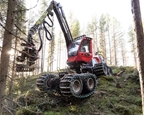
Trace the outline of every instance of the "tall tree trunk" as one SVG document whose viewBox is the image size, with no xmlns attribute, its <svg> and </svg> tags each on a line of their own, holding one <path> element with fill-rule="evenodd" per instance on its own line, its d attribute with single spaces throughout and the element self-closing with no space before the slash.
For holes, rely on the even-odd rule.
<svg viewBox="0 0 144 115">
<path fill-rule="evenodd" d="M 62 50 L 61 52 L 62 48 L 62 44 L 61 46 L 62 42 L 61 44 L 61 39 L 60 37 L 59 48 L 59 54 L 58 52 L 59 58 L 59 70 L 61 67 L 61 54 Z"/>
<path fill-rule="evenodd" d="M 137 67 L 137 58 L 135 45 L 135 39 L 132 44 L 133 49 L 134 61 L 134 66 Z"/>
<path fill-rule="evenodd" d="M 59 51 L 59 39 L 58 37 L 57 48 L 57 70 L 59 70 L 59 53 L 58 55 Z"/>
<path fill-rule="evenodd" d="M 137 69 L 137 60 L 136 49 L 134 49 L 134 60 L 135 66 Z"/>
<path fill-rule="evenodd" d="M 95 43 L 96 47 L 95 52 L 94 53 L 98 52 L 99 48 L 98 50 L 98 39 L 97 35 L 98 37 L 97 28 L 95 31 L 95 37 L 96 45 Z"/>
<path fill-rule="evenodd" d="M 2 49 L 1 59 L 0 68 L 0 114 L 2 114 L 2 105 L 4 101 L 5 94 L 6 84 L 6 79 L 8 75 L 9 58 L 11 56 L 7 53 L 11 48 L 12 36 L 12 35 L 13 34 L 9 33 L 13 31 L 14 19 L 14 10 L 16 3 L 16 1 L 14 0 L 8 0 L 8 6 L 7 15 L 6 24 L 6 28 L 10 31 L 5 30 L 4 35 L 4 37 Z"/>
<path fill-rule="evenodd" d="M 140 9 L 139 0 L 131 0 L 132 7 L 132 11 L 135 25 L 135 29 L 137 40 L 138 55 L 139 59 L 138 57 L 139 61 L 139 68 L 140 84 L 141 88 L 142 104 L 142 110 L 144 115 L 144 36 L 142 24 L 141 15 Z"/>
<path fill-rule="evenodd" d="M 44 57 L 45 49 L 45 42 L 44 35 L 44 31 L 42 31 L 42 36 L 43 46 L 41 52 L 41 74 L 43 72 L 44 68 L 44 63 L 45 55 Z"/>
<path fill-rule="evenodd" d="M 107 62 L 107 56 L 106 52 L 107 54 L 106 47 L 106 42 L 105 31 L 103 36 L 104 36 L 103 42 L 104 46 L 104 55 L 103 55 L 105 59 L 106 64 Z"/>
<path fill-rule="evenodd" d="M 125 43 L 123 39 L 120 39 L 119 43 L 120 42 L 121 55 L 122 59 L 122 65 L 125 66 L 126 64 L 126 56 L 125 47 L 124 43 Z"/>
<path fill-rule="evenodd" d="M 108 38 L 109 50 L 109 55 L 110 63 L 109 61 L 110 65 L 112 65 L 112 59 L 111 46 L 110 33 L 109 27 L 108 29 Z"/>
<path fill-rule="evenodd" d="M 116 44 L 116 40 L 115 35 L 114 33 L 113 40 L 113 44 L 114 48 L 113 46 L 114 50 L 114 65 L 118 66 L 117 65 L 117 52 L 116 47 L 117 49 Z"/>
<path fill-rule="evenodd" d="M 136 35 L 135 34 L 133 25 L 132 24 L 129 28 L 129 30 L 128 34 L 130 38 L 129 43 L 130 43 L 132 48 L 131 51 L 134 58 L 134 65 L 137 69 L 137 55 L 136 42 Z"/>
<path fill-rule="evenodd" d="M 14 53 L 14 55 L 12 65 L 12 76 L 10 80 L 9 87 L 9 95 L 13 94 L 12 93 L 13 81 L 15 77 L 15 68 L 16 54 L 17 52 L 15 49 Z M 17 44 L 17 42 L 18 38 L 16 38 L 15 41 L 15 48 L 16 50 Z M 17 32 L 16 31 L 16 33 L 17 33 Z"/>
</svg>

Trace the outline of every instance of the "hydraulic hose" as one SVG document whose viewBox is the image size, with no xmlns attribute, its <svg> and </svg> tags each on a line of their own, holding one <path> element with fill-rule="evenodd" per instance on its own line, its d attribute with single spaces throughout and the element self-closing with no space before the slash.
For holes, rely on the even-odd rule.
<svg viewBox="0 0 144 115">
<path fill-rule="evenodd" d="M 39 28 L 38 31 L 38 33 L 40 41 L 40 46 L 38 50 L 38 52 L 42 49 L 43 43 L 41 36 L 41 32 L 42 28 Z"/>
</svg>

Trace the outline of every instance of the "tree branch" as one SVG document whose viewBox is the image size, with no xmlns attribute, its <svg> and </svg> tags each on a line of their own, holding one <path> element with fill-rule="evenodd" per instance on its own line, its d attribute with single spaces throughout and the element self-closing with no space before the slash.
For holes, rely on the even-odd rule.
<svg viewBox="0 0 144 115">
<path fill-rule="evenodd" d="M 7 28 L 2 25 L 2 23 L 0 23 L 0 27 L 1 26 L 7 31 L 14 36 L 25 42 L 29 44 L 25 39 L 20 37 L 16 35 L 12 32 L 7 29 Z"/>
<path fill-rule="evenodd" d="M 14 27 L 18 27 L 16 28 L 25 35 L 27 34 L 21 29 L 20 28 L 18 25 L 14 24 L 16 26 Z"/>
<path fill-rule="evenodd" d="M 33 7 L 20 10 L 16 10 L 13 12 L 19 12 L 28 11 L 35 8 L 36 7 L 38 2 L 40 1 L 38 0 L 37 1 L 36 5 L 33 6 Z"/>
</svg>

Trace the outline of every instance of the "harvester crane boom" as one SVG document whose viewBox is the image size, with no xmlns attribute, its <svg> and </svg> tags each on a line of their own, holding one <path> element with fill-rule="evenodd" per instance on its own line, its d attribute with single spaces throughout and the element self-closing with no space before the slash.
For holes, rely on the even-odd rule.
<svg viewBox="0 0 144 115">
<path fill-rule="evenodd" d="M 52 1 L 47 9 L 39 19 L 34 25 L 35 26 L 31 27 L 28 33 L 28 39 L 29 43 L 31 40 L 31 36 L 35 34 L 37 30 L 42 23 L 44 24 L 47 23 L 44 19 L 48 16 L 49 18 L 49 16 L 53 16 L 53 12 L 52 11 L 53 9 L 56 15 L 61 28 L 65 38 L 67 49 L 68 47 L 73 40 L 68 24 L 64 13 L 61 5 L 55 1 Z M 53 38 L 48 39 L 50 40 Z M 50 21 L 52 22 L 51 19 Z"/>
<path fill-rule="evenodd" d="M 51 1 L 51 2 L 47 9 L 46 10 L 38 20 L 30 29 L 28 32 L 27 42 L 26 44 L 24 43 L 20 44 L 23 46 L 25 46 L 25 47 L 22 53 L 21 52 L 21 56 L 18 56 L 17 59 L 18 62 L 24 62 L 27 58 L 27 63 L 26 65 L 22 64 L 17 64 L 17 70 L 20 71 L 29 71 L 29 69 L 21 69 L 23 68 L 27 68 L 27 65 L 30 66 L 34 64 L 35 64 L 35 60 L 39 59 L 38 58 L 38 52 L 41 50 L 43 43 L 40 33 L 42 32 L 40 32 L 43 28 L 45 31 L 46 37 L 48 40 L 52 40 L 52 36 L 48 29 L 47 30 L 47 26 L 51 27 L 53 26 L 53 22 L 51 18 L 53 15 L 53 10 L 54 12 L 55 13 L 59 23 L 62 31 L 64 35 L 65 40 L 67 49 L 68 49 L 69 45 L 73 42 L 73 40 L 68 24 L 64 13 L 61 5 L 55 1 Z M 35 44 L 32 36 L 38 31 L 40 42 L 40 46 L 37 51 Z M 50 25 L 45 19 L 47 16 L 48 18 L 51 23 Z M 33 70 L 32 68 L 31 70 Z"/>
</svg>

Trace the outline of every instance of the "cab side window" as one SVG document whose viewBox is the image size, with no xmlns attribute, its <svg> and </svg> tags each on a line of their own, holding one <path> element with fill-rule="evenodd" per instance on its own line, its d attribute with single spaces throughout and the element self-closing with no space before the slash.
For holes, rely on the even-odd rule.
<svg viewBox="0 0 144 115">
<path fill-rule="evenodd" d="M 85 52 L 89 53 L 90 51 L 90 45 L 88 40 L 83 40 L 80 47 L 80 52 Z"/>
</svg>

